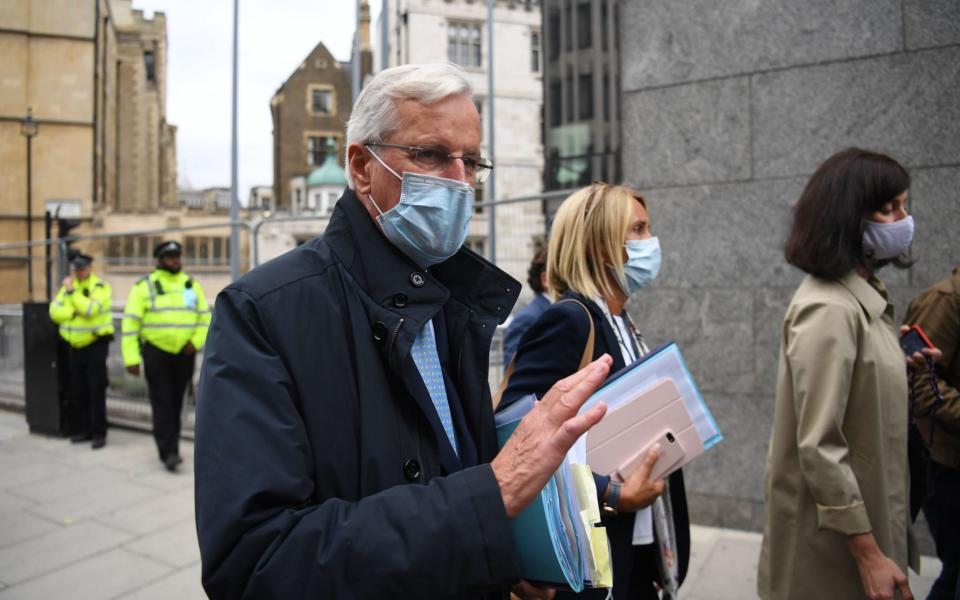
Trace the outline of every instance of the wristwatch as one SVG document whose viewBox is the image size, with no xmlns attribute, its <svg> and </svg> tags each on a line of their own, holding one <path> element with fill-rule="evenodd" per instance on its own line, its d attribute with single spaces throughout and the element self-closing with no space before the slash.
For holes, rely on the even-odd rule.
<svg viewBox="0 0 960 600">
<path fill-rule="evenodd" d="M 612 515 L 617 515 L 618 513 L 620 494 L 621 488 L 621 484 L 614 481 L 610 480 L 607 487 L 603 504 L 603 511 Z"/>
</svg>

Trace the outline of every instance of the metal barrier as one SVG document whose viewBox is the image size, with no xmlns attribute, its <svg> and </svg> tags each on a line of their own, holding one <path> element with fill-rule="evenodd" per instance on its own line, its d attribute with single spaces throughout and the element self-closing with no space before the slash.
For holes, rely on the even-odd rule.
<svg viewBox="0 0 960 600">
<path fill-rule="evenodd" d="M 117 339 L 111 343 L 107 363 L 109 385 L 107 393 L 108 418 L 110 422 L 149 429 L 151 425 L 151 410 L 144 377 L 131 376 L 124 367 L 119 336 L 122 313 L 114 311 L 113 318 Z M 23 410 L 25 406 L 24 393 L 24 356 L 22 322 L 22 309 L 15 305 L 0 306 L 0 404 L 18 410 Z M 188 388 L 185 398 L 182 423 L 185 434 L 192 437 L 196 399 L 195 391 L 202 357 L 202 353 L 197 356 L 197 366 L 192 384 Z"/>
<path fill-rule="evenodd" d="M 95 263 L 95 272 L 104 275 L 114 288 L 114 319 L 118 338 L 111 346 L 108 361 L 110 384 L 108 395 L 108 413 L 111 420 L 142 426 L 150 426 L 150 408 L 144 380 L 125 373 L 120 349 L 120 314 L 129 286 L 153 268 L 152 247 L 162 239 L 173 237 L 184 242 L 184 269 L 198 278 L 210 302 L 229 279 L 228 227 L 232 224 L 228 221 L 152 229 L 143 229 L 72 236 L 43 240 L 0 244 L 0 265 L 29 261 L 26 248 L 45 248 L 43 253 L 32 252 L 33 261 L 45 261 L 51 272 L 50 281 L 36 286 L 34 297 L 45 297 L 47 284 L 53 297 L 67 271 L 67 250 L 73 243 L 82 250 L 100 257 L 101 263 Z M 489 257 L 488 234 L 490 207 L 495 207 L 497 265 L 524 285 L 515 310 L 521 308 L 533 298 L 526 282 L 528 268 L 533 255 L 546 241 L 549 224 L 544 216 L 547 203 L 562 201 L 571 191 L 566 190 L 477 203 L 466 246 Z M 20 305 L 0 305 L 0 403 L 22 408 L 24 403 L 22 315 Z M 317 226 L 300 227 L 296 244 L 323 232 L 328 216 L 315 214 L 282 215 L 239 222 L 246 234 L 241 263 L 244 270 L 257 266 L 264 255 L 261 245 L 261 233 L 278 228 L 288 236 L 294 234 L 282 228 L 302 222 L 319 222 Z M 495 334 L 490 352 L 489 381 L 492 389 L 499 385 L 503 369 L 502 337 L 505 327 L 500 327 Z M 185 402 L 184 431 L 192 432 L 194 420 L 195 389 L 192 385 Z M 196 380 L 203 356 L 197 358 Z"/>
</svg>

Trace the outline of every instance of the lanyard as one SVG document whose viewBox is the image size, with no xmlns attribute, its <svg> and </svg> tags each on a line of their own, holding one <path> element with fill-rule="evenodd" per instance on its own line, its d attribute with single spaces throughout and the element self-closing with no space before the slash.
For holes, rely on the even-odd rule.
<svg viewBox="0 0 960 600">
<path fill-rule="evenodd" d="M 648 351 L 642 337 L 637 331 L 625 313 L 621 317 L 621 321 L 629 331 L 624 332 L 617 321 L 612 314 L 603 298 L 598 298 L 593 301 L 601 308 L 604 315 L 614 332 L 623 353 L 630 357 L 631 362 L 635 361 L 641 356 L 645 355 Z M 624 339 L 625 332 L 630 343 L 628 344 Z"/>
<path fill-rule="evenodd" d="M 934 396 L 934 400 L 931 406 L 922 412 L 916 409 L 915 404 L 915 395 L 914 386 L 916 379 L 916 374 L 914 370 L 910 369 L 909 380 L 909 397 L 910 413 L 915 423 L 916 417 L 930 417 L 930 429 L 927 446 L 928 449 L 933 447 L 936 421 L 935 418 L 937 412 L 945 402 L 937 384 L 934 359 L 928 357 L 929 373 L 929 380 Z"/>
</svg>

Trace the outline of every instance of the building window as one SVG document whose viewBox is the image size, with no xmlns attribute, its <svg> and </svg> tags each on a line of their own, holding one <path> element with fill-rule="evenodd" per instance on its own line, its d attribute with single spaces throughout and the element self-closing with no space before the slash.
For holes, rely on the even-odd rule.
<svg viewBox="0 0 960 600">
<path fill-rule="evenodd" d="M 590 2 L 583 2 L 577 5 L 577 40 L 579 49 L 586 49 L 591 47 L 592 43 L 592 30 L 591 7 Z"/>
<path fill-rule="evenodd" d="M 610 122 L 610 106 L 611 96 L 609 71 L 607 65 L 604 66 L 603 81 L 602 83 L 603 87 L 603 117 L 605 121 Z"/>
<path fill-rule="evenodd" d="M 565 87 L 565 106 L 564 110 L 565 118 L 565 122 L 574 122 L 574 83 L 572 67 L 568 64 L 566 68 Z"/>
<path fill-rule="evenodd" d="M 153 250 L 161 241 L 160 236 L 124 236 L 110 238 L 107 247 L 107 254 L 104 258 L 106 264 L 115 265 L 121 265 L 146 266 L 154 263 Z"/>
<path fill-rule="evenodd" d="M 153 51 L 147 51 L 143 52 L 146 77 L 147 82 L 152 84 L 156 82 L 156 66 L 155 55 Z"/>
<path fill-rule="evenodd" d="M 486 240 L 483 238 L 468 238 L 465 243 L 466 247 L 471 250 L 482 256 L 486 256 Z"/>
<path fill-rule="evenodd" d="M 564 48 L 567 52 L 572 50 L 573 31 L 572 27 L 573 19 L 573 14 L 571 0 L 566 0 L 564 10 Z"/>
<path fill-rule="evenodd" d="M 477 24 L 449 22 L 448 27 L 448 60 L 464 67 L 481 68 L 481 26 Z"/>
<path fill-rule="evenodd" d="M 309 89 L 310 97 L 310 112 L 315 115 L 330 116 L 334 114 L 333 102 L 334 100 L 334 91 L 331 89 L 312 87 Z"/>
<path fill-rule="evenodd" d="M 535 73 L 539 73 L 541 68 L 540 32 L 531 32 L 531 71 Z"/>
<path fill-rule="evenodd" d="M 485 195 L 484 188 L 482 184 L 478 184 L 475 188 L 474 195 L 474 214 L 484 214 L 485 210 L 483 204 L 485 201 Z"/>
<path fill-rule="evenodd" d="M 322 165 L 331 151 L 335 157 L 339 151 L 338 139 L 333 136 L 319 136 L 307 136 L 307 165 L 316 166 Z"/>
<path fill-rule="evenodd" d="M 601 4 L 601 23 L 600 28 L 602 48 L 603 52 L 608 50 L 608 33 L 609 29 L 608 24 L 608 0 L 603 0 Z"/>
<path fill-rule="evenodd" d="M 552 79 L 549 85 L 549 111 L 550 127 L 556 127 L 562 124 L 563 107 L 562 104 L 562 82 L 558 79 Z"/>
<path fill-rule="evenodd" d="M 556 9 L 550 9 L 548 16 L 548 25 L 547 36 L 548 56 L 550 61 L 554 61 L 558 59 L 560 54 L 561 20 L 560 11 Z"/>
<path fill-rule="evenodd" d="M 229 257 L 230 251 L 229 238 L 222 236 L 186 236 L 184 240 L 184 247 L 183 260 L 185 265 L 190 266 L 204 265 L 221 266 L 229 266 Z"/>
<path fill-rule="evenodd" d="M 581 74 L 578 79 L 578 92 L 579 120 L 588 120 L 593 118 L 593 78 L 592 74 Z"/>
</svg>

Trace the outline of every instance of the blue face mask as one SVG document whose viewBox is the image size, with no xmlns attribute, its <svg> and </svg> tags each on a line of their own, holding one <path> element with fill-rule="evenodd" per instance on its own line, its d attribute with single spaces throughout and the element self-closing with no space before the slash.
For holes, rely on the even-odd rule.
<svg viewBox="0 0 960 600">
<path fill-rule="evenodd" d="M 621 285 L 628 295 L 641 289 L 656 277 L 659 271 L 661 263 L 661 248 L 657 236 L 641 240 L 627 240 L 625 244 L 627 255 L 627 259 L 625 263 L 623 276 L 619 278 Z"/>
<path fill-rule="evenodd" d="M 419 266 L 425 268 L 443 262 L 455 254 L 466 240 L 473 211 L 473 187 L 465 182 L 427 175 L 407 172 L 401 177 L 381 160 L 375 153 L 371 152 L 372 156 L 402 182 L 399 203 L 384 214 L 372 195 L 367 194 L 379 213 L 377 221 L 386 238 Z"/>
</svg>

